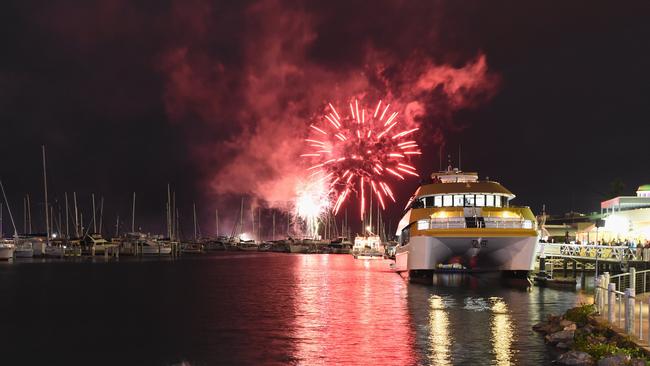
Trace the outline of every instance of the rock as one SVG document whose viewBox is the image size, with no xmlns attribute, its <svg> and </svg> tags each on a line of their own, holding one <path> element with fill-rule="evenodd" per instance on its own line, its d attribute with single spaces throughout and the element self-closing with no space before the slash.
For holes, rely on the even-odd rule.
<svg viewBox="0 0 650 366">
<path fill-rule="evenodd" d="M 633 366 L 646 366 L 646 361 L 643 359 L 632 359 L 629 363 L 628 365 Z"/>
<path fill-rule="evenodd" d="M 572 342 L 574 338 L 575 331 L 571 330 L 560 330 L 562 331 L 555 332 L 550 334 L 545 337 L 546 341 L 551 344 L 556 344 L 560 342 L 567 343 Z"/>
<path fill-rule="evenodd" d="M 567 344 L 563 342 L 560 342 L 556 344 L 556 347 L 560 349 L 569 349 L 570 345 Z"/>
<path fill-rule="evenodd" d="M 584 366 L 592 366 L 595 364 L 593 358 L 589 354 L 585 352 L 575 351 L 570 351 L 563 354 L 557 359 L 557 363 L 561 365 Z"/>
<path fill-rule="evenodd" d="M 630 360 L 630 356 L 628 355 L 623 354 L 620 354 L 616 355 L 605 357 L 598 361 L 597 365 L 600 366 L 622 366 L 627 365 Z"/>
<path fill-rule="evenodd" d="M 572 321 L 568 320 L 564 319 L 566 320 L 562 320 L 558 323 L 563 327 L 568 326 L 572 324 L 576 324 Z"/>
<path fill-rule="evenodd" d="M 587 325 L 580 329 L 585 334 L 590 334 L 594 332 L 595 328 L 595 327 L 590 324 Z"/>
<path fill-rule="evenodd" d="M 535 331 L 543 333 L 548 333 L 548 330 L 550 326 L 550 324 L 544 321 L 543 321 L 533 325 L 532 329 Z"/>
<path fill-rule="evenodd" d="M 576 324 L 574 323 L 567 325 L 562 328 L 562 330 L 570 330 L 575 331 L 577 328 Z"/>
</svg>

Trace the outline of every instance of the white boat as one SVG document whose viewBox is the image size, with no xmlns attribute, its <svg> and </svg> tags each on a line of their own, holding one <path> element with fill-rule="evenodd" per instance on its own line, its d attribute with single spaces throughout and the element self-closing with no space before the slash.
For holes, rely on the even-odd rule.
<svg viewBox="0 0 650 366">
<path fill-rule="evenodd" d="M 354 244 L 352 249 L 352 253 L 355 259 L 384 259 L 384 247 L 379 236 L 377 235 L 370 235 L 368 236 L 359 236 L 355 237 Z"/>
<path fill-rule="evenodd" d="M 170 255 L 172 251 L 171 245 L 166 245 L 162 243 L 154 241 L 146 241 L 142 247 L 142 255 Z"/>
<path fill-rule="evenodd" d="M 14 255 L 15 246 L 13 242 L 13 241 L 5 239 L 0 239 L 0 260 L 9 260 L 13 259 Z"/>
<path fill-rule="evenodd" d="M 532 268 L 535 256 L 538 236 L 535 217 L 529 208 L 511 206 L 510 201 L 516 196 L 500 184 L 493 181 L 478 181 L 478 173 L 468 173 L 449 168 L 448 170 L 432 174 L 432 182 L 419 187 L 411 199 L 408 209 L 398 225 L 397 232 L 399 243 L 395 252 L 395 270 L 412 278 L 418 277 L 427 278 L 436 270 L 493 271 L 509 272 L 519 275 L 527 275 Z"/>
<path fill-rule="evenodd" d="M 32 258 L 34 255 L 33 245 L 31 241 L 29 239 L 21 238 L 22 239 L 18 239 L 15 246 L 15 250 L 14 254 L 16 258 Z"/>
<path fill-rule="evenodd" d="M 61 246 L 55 246 L 49 245 L 51 246 L 45 246 L 44 255 L 47 257 L 63 258 L 65 254 L 65 247 Z"/>
<path fill-rule="evenodd" d="M 239 245 L 239 250 L 246 251 L 257 251 L 259 250 L 259 246 L 258 244 L 251 240 L 252 241 L 241 241 Z"/>
<path fill-rule="evenodd" d="M 203 252 L 202 245 L 199 243 L 185 243 L 181 245 L 181 253 L 184 254 L 202 254 Z"/>
</svg>

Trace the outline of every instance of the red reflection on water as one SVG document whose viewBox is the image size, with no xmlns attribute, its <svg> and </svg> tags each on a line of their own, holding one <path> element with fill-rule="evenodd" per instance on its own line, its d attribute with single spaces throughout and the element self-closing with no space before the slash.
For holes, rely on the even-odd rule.
<svg viewBox="0 0 650 366">
<path fill-rule="evenodd" d="M 294 311 L 295 315 L 294 327 L 292 335 L 296 340 L 294 357 L 302 364 L 366 364 L 370 362 L 379 365 L 397 364 L 406 365 L 417 363 L 413 345 L 414 336 L 410 330 L 407 304 L 407 284 L 397 275 L 387 270 L 388 262 L 381 260 L 370 261 L 356 260 L 348 255 L 302 255 L 295 263 L 294 273 L 296 280 Z"/>
</svg>

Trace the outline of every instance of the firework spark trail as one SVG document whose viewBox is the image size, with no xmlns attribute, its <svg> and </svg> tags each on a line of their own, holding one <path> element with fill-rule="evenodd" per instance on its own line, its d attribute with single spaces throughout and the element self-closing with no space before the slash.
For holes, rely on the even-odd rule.
<svg viewBox="0 0 650 366">
<path fill-rule="evenodd" d="M 356 99 L 348 103 L 349 115 L 341 116 L 333 104 L 328 104 L 329 109 L 323 115 L 321 120 L 310 125 L 312 136 L 305 140 L 309 151 L 300 156 L 310 162 L 311 179 L 326 185 L 332 205 L 328 205 L 336 215 L 352 192 L 356 192 L 359 204 L 359 212 L 362 219 L 367 210 L 366 192 L 370 196 L 374 195 L 384 210 L 386 197 L 395 203 L 395 198 L 390 187 L 386 181 L 388 175 L 404 181 L 405 175 L 418 176 L 416 168 L 408 163 L 410 156 L 421 154 L 417 142 L 411 137 L 419 128 L 400 129 L 400 114 L 396 111 L 390 111 L 390 104 L 385 104 L 380 100 L 375 107 L 367 111 L 364 105 Z"/>
</svg>

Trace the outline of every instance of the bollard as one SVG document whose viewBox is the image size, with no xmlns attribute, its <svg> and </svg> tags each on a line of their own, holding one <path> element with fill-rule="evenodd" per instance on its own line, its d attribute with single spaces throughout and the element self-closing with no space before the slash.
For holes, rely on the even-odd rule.
<svg viewBox="0 0 650 366">
<path fill-rule="evenodd" d="M 642 340 L 643 340 L 643 303 L 641 300 L 640 304 L 639 319 L 639 339 Z"/>
<path fill-rule="evenodd" d="M 609 297 L 608 304 L 608 321 L 610 324 L 614 324 L 615 307 L 616 295 L 615 291 L 616 289 L 616 284 L 612 283 L 609 284 L 608 293 Z"/>
<path fill-rule="evenodd" d="M 635 296 L 635 292 L 633 288 L 629 288 L 625 290 L 625 332 L 629 334 L 633 334 L 634 328 L 634 318 Z"/>
<path fill-rule="evenodd" d="M 630 277 L 629 288 L 636 290 L 636 270 L 634 267 L 630 267 L 629 272 Z"/>
</svg>

